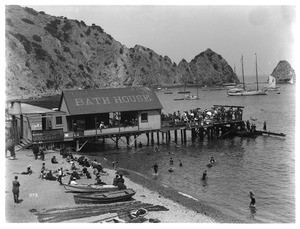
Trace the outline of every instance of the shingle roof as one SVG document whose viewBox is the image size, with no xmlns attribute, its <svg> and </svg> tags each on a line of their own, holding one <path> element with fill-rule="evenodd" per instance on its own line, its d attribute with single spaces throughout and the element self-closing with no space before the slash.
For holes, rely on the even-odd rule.
<svg viewBox="0 0 300 229">
<path fill-rule="evenodd" d="M 163 108 L 158 98 L 153 90 L 145 87 L 130 87 L 126 88 L 114 88 L 104 89 L 82 90 L 69 90 L 63 91 L 61 100 L 60 105 L 60 110 L 63 101 L 65 101 L 67 109 L 66 113 L 67 112 L 71 115 L 89 114 L 100 113 L 118 112 L 127 111 L 138 111 L 159 109 Z"/>
</svg>

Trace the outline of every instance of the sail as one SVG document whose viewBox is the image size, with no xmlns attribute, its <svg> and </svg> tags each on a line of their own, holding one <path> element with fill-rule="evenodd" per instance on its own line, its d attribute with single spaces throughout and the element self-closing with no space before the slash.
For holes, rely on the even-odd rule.
<svg viewBox="0 0 300 229">
<path fill-rule="evenodd" d="M 275 90 L 276 86 L 276 81 L 275 77 L 274 77 L 270 75 L 269 76 L 268 81 L 268 85 L 264 87 L 269 88 L 271 88 L 269 89 L 274 88 Z"/>
</svg>

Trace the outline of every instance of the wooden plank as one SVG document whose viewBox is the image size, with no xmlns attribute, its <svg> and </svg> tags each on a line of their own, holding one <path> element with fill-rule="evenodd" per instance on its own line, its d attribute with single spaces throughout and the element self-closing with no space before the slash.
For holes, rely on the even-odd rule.
<svg viewBox="0 0 300 229">
<path fill-rule="evenodd" d="M 267 131 L 256 131 L 256 133 L 260 134 L 264 134 L 278 136 L 286 137 L 287 136 L 283 133 L 278 133 Z"/>
</svg>

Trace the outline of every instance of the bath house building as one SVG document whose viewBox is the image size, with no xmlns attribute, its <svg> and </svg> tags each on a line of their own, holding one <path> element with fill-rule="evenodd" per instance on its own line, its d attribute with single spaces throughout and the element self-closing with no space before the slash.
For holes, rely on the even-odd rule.
<svg viewBox="0 0 300 229">
<path fill-rule="evenodd" d="M 161 112 L 162 106 L 153 89 L 138 87 L 129 87 L 127 88 L 115 88 L 103 89 L 81 90 L 66 90 L 62 92 L 59 108 L 59 111 L 64 113 L 63 122 L 64 141 L 76 141 L 76 147 L 78 151 L 87 141 L 89 137 L 116 137 L 116 141 L 122 136 L 137 136 L 141 133 L 152 131 L 156 131 L 161 129 Z"/>
</svg>

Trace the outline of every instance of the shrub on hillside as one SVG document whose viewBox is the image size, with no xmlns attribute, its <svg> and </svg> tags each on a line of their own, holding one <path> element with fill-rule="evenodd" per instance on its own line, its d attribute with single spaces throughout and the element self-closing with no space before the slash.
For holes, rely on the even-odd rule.
<svg viewBox="0 0 300 229">
<path fill-rule="evenodd" d="M 56 19 L 52 21 L 45 26 L 44 29 L 48 32 L 54 37 L 59 39 L 61 35 L 58 30 L 58 26 L 61 22 L 60 20 Z"/>
<path fill-rule="evenodd" d="M 38 12 L 42 15 L 45 15 L 45 12 L 43 11 Z"/>
<path fill-rule="evenodd" d="M 70 48 L 66 46 L 63 46 L 63 51 L 66 52 L 70 52 Z"/>
<path fill-rule="evenodd" d="M 35 53 L 36 59 L 41 60 L 46 60 L 49 55 L 46 50 L 44 50 L 40 44 L 33 42 L 32 41 L 32 45 L 34 49 Z"/>
<path fill-rule="evenodd" d="M 29 54 L 30 54 L 32 50 L 31 44 L 30 42 L 24 35 L 20 34 L 14 34 L 12 33 L 13 36 L 21 42 L 24 48 L 28 55 Z"/>
<path fill-rule="evenodd" d="M 7 18 L 6 19 L 6 25 L 13 27 L 13 24 L 11 19 Z"/>
<path fill-rule="evenodd" d="M 31 24 L 36 24 L 30 20 L 26 18 L 22 18 L 21 20 L 26 23 Z"/>
<path fill-rule="evenodd" d="M 40 36 L 36 35 L 31 36 L 34 38 L 32 39 L 38 42 L 42 42 L 40 41 L 42 40 Z"/>
<path fill-rule="evenodd" d="M 82 64 L 79 64 L 78 66 L 83 72 L 84 68 Z"/>
<path fill-rule="evenodd" d="M 62 30 L 65 32 L 72 29 L 72 27 L 71 23 L 67 20 L 66 19 L 64 26 L 63 24 Z"/>
<path fill-rule="evenodd" d="M 30 14 L 34 16 L 37 16 L 38 15 L 38 11 L 37 13 L 34 9 L 26 7 L 25 6 L 25 11 Z"/>
<path fill-rule="evenodd" d="M 123 48 L 120 48 L 119 53 L 122 54 L 123 54 Z"/>
<path fill-rule="evenodd" d="M 109 45 L 113 44 L 109 41 L 107 40 L 106 40 L 105 43 Z"/>
</svg>

